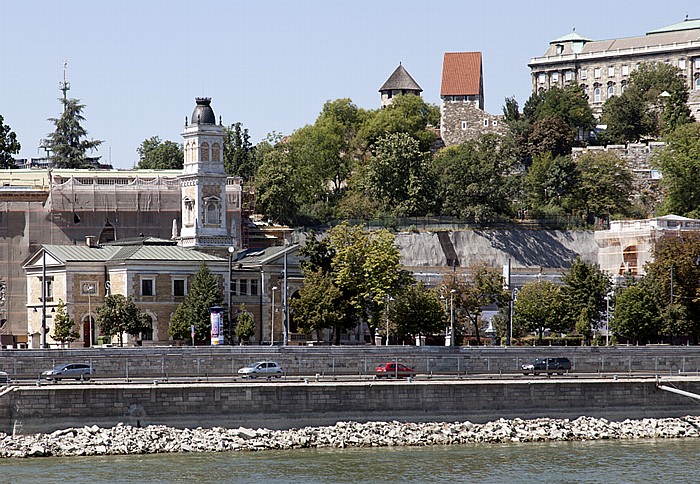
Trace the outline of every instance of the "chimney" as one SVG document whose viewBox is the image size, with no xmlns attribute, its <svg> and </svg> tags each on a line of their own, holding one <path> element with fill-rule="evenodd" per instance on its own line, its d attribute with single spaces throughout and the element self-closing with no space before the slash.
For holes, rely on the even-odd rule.
<svg viewBox="0 0 700 484">
<path fill-rule="evenodd" d="M 91 247 L 93 248 L 97 246 L 97 240 L 96 236 L 91 236 L 93 235 L 89 236 L 86 236 L 85 238 L 85 242 L 87 247 Z"/>
</svg>

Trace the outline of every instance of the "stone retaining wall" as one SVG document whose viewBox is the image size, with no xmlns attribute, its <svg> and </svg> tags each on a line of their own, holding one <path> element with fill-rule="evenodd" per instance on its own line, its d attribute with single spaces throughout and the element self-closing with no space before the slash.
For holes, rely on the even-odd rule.
<svg viewBox="0 0 700 484">
<path fill-rule="evenodd" d="M 256 383 L 113 385 L 99 384 L 53 385 L 14 387 L 0 395 L 0 431 L 8 433 L 37 433 L 78 426 L 110 427 L 122 423 L 140 426 L 155 424 L 181 428 L 210 427 L 261 427 L 279 429 L 313 425 L 332 425 L 339 421 L 466 421 L 483 422 L 501 418 L 573 418 L 585 416 L 615 419 L 655 417 L 672 417 L 700 414 L 700 407 L 689 398 L 657 389 L 655 378 L 597 380 L 544 378 L 537 381 L 489 380 L 330 382 L 262 382 Z M 700 378 L 676 377 L 667 383 L 689 392 L 700 393 Z"/>
<path fill-rule="evenodd" d="M 290 375 L 372 374 L 379 363 L 396 360 L 415 367 L 418 372 L 428 374 L 519 373 L 520 365 L 537 357 L 566 356 L 572 361 L 572 371 L 576 373 L 620 373 L 643 372 L 663 375 L 700 373 L 700 346 L 614 347 L 454 347 L 374 346 L 312 347 L 226 346 L 213 348 L 208 347 L 107 348 L 64 350 L 7 350 L 0 352 L 0 370 L 5 371 L 13 378 L 36 378 L 41 372 L 57 364 L 79 362 L 92 364 L 97 377 L 135 377 L 161 378 L 184 375 L 198 377 L 235 375 L 238 368 L 254 361 L 269 359 L 278 361 Z"/>
</svg>

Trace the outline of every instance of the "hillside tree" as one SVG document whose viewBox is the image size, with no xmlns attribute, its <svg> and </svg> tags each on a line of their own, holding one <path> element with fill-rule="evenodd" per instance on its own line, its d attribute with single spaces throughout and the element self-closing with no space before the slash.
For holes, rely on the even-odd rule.
<svg viewBox="0 0 700 484">
<path fill-rule="evenodd" d="M 154 136 L 143 141 L 137 149 L 139 156 L 138 169 L 171 170 L 178 170 L 183 168 L 184 162 L 184 154 L 182 145 L 171 141 L 161 141 L 158 136 Z"/>
<path fill-rule="evenodd" d="M 4 119 L 0 114 L 0 169 L 4 169 L 15 168 L 15 164 L 13 156 L 19 153 L 21 146 L 15 133 L 11 130 L 10 126 L 4 124 Z"/>
</svg>

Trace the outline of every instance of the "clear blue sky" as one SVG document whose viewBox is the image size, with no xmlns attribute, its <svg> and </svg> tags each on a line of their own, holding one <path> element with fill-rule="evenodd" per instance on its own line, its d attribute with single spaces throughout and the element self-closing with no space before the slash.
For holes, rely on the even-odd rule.
<svg viewBox="0 0 700 484">
<path fill-rule="evenodd" d="M 421 87 L 425 100 L 438 105 L 443 52 L 482 51 L 487 112 L 500 113 L 504 98 L 515 95 L 521 106 L 530 95 L 529 59 L 543 54 L 551 40 L 575 30 L 595 40 L 642 35 L 647 31 L 700 15 L 699 0 L 590 0 L 586 2 L 510 0 L 506 1 L 396 0 L 318 0 L 182 1 L 178 0 L 62 1 L 10 0 L 2 2 L 0 21 L 4 61 L 0 76 L 0 113 L 22 143 L 21 157 L 39 157 L 38 144 L 53 128 L 47 118 L 60 116 L 59 90 L 64 60 L 68 62 L 69 95 L 86 104 L 84 126 L 92 138 L 105 140 L 98 154 L 118 168 L 131 168 L 138 159 L 136 149 L 144 139 L 153 136 L 180 142 L 185 117 L 192 113 L 195 96 L 211 96 L 213 109 L 226 125 L 239 121 L 249 129 L 254 144 L 274 130 L 285 134 L 314 121 L 326 100 L 348 97 L 361 108 L 377 108 L 379 103 L 378 89 L 401 61 Z"/>
</svg>

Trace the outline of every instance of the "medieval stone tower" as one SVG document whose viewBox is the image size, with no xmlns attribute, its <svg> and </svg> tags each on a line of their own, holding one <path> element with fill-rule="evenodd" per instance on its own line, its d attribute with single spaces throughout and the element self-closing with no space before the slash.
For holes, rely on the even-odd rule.
<svg viewBox="0 0 700 484">
<path fill-rule="evenodd" d="M 381 106 L 384 107 L 388 106 L 392 101 L 394 96 L 401 94 L 405 95 L 410 94 L 420 96 L 422 89 L 406 70 L 401 63 L 399 65 L 379 90 L 381 97 Z"/>
<path fill-rule="evenodd" d="M 226 192 L 227 178 L 223 162 L 223 147 L 224 129 L 221 124 L 217 125 L 210 98 L 196 98 L 196 105 L 189 124 L 185 120 L 185 129 L 182 135 L 184 139 L 184 162 L 183 173 L 179 176 L 181 192 L 182 226 L 178 243 L 184 247 L 203 249 L 217 249 L 235 246 L 235 238 L 227 225 L 227 201 Z"/>
</svg>

